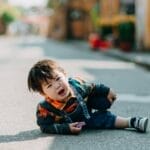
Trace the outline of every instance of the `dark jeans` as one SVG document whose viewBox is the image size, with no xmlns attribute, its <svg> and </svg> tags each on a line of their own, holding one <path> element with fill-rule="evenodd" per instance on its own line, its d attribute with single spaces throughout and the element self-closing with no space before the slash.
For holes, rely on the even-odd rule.
<svg viewBox="0 0 150 150">
<path fill-rule="evenodd" d="M 86 120 L 86 126 L 85 126 L 86 128 L 95 129 L 111 129 L 115 128 L 114 124 L 115 126 L 116 115 L 113 114 L 109 111 L 106 110 L 109 109 L 111 107 L 111 103 L 108 101 L 106 97 L 103 97 L 99 95 L 94 95 L 92 96 L 88 99 L 88 101 L 87 105 L 89 110 L 94 109 L 98 110 L 97 111 L 93 113 L 91 113 L 91 118 L 88 120 Z"/>
<path fill-rule="evenodd" d="M 91 118 L 88 120 L 86 120 L 86 124 L 85 128 L 96 129 L 111 129 L 115 128 L 114 124 L 115 125 L 116 116 L 110 112 L 108 111 L 98 111 L 96 112 L 95 112 L 91 114 Z"/>
</svg>

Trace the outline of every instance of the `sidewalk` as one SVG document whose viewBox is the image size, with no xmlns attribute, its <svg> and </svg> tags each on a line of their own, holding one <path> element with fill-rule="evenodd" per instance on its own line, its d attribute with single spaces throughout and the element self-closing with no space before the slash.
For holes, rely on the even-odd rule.
<svg viewBox="0 0 150 150">
<path fill-rule="evenodd" d="M 105 53 L 106 55 L 117 58 L 118 59 L 120 59 L 126 61 L 132 62 L 145 68 L 149 70 L 150 70 L 150 53 L 134 52 L 136 51 L 132 52 L 124 52 L 118 49 L 111 49 Z"/>
</svg>

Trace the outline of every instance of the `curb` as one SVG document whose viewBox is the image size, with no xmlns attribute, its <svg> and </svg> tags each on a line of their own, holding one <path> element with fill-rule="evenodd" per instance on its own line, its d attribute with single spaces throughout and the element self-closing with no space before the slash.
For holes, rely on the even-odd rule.
<svg viewBox="0 0 150 150">
<path fill-rule="evenodd" d="M 119 59 L 125 61 L 131 62 L 137 64 L 137 65 L 142 67 L 148 70 L 150 70 L 150 62 L 149 62 L 145 60 L 143 59 L 145 58 L 143 58 L 139 56 L 140 57 L 136 56 L 132 56 L 134 55 L 131 53 L 126 53 L 116 49 L 115 51 L 115 49 L 111 50 L 113 49 L 110 50 L 106 52 L 105 51 L 105 55 Z"/>
</svg>

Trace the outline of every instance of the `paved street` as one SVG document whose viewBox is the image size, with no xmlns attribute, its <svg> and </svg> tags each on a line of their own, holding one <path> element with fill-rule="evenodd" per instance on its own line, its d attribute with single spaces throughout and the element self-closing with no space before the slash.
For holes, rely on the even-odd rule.
<svg viewBox="0 0 150 150">
<path fill-rule="evenodd" d="M 38 37 L 29 36 L 31 37 L 13 37 L 15 38 L 7 37 L 0 37 L 0 79 L 1 83 L 0 90 L 0 96 L 1 100 L 0 107 L 1 112 L 0 115 L 0 150 L 60 150 L 94 150 L 148 150 L 150 146 L 150 128 L 148 133 L 144 134 L 132 131 L 118 130 L 106 130 L 86 131 L 77 136 L 53 135 L 41 134 L 37 125 L 36 126 L 35 110 L 37 104 L 41 98 L 40 96 L 33 93 L 29 93 L 27 87 L 27 77 L 30 67 L 38 60 L 45 58 L 57 59 L 67 71 L 69 76 L 80 76 L 92 82 L 101 82 L 113 88 L 118 94 L 118 99 L 111 109 L 116 114 L 123 116 L 148 116 L 150 119 L 150 72 L 132 63 L 126 62 L 104 55 L 104 53 L 96 52 L 91 51 L 88 47 L 72 42 L 69 43 L 65 42 L 59 42 Z"/>
</svg>

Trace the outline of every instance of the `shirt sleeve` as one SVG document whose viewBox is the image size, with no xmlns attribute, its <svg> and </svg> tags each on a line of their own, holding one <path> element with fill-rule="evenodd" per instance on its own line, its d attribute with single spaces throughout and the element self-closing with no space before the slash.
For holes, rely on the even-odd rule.
<svg viewBox="0 0 150 150">
<path fill-rule="evenodd" d="M 53 114 L 44 108 L 43 109 L 40 105 L 40 103 L 37 108 L 37 112 L 36 114 L 37 120 L 37 124 L 38 124 L 40 128 L 43 133 L 58 134 L 71 134 L 71 132 L 69 128 L 69 124 L 68 123 L 64 123 L 60 124 L 55 122 Z"/>
<path fill-rule="evenodd" d="M 82 95 L 86 94 L 84 95 L 88 95 L 92 92 L 94 85 L 94 84 L 86 81 L 79 77 L 76 77 L 75 80 L 82 86 L 80 86 L 81 88 L 84 92 L 84 94 Z M 83 96 L 83 97 L 84 97 L 85 96 Z"/>
<path fill-rule="evenodd" d="M 96 94 L 103 96 L 107 96 L 109 92 L 110 88 L 109 87 L 105 85 L 100 83 L 96 84 L 94 83 L 90 83 L 84 80 L 79 77 L 76 77 L 76 79 L 80 84 L 84 90 L 85 91 L 89 94 L 95 93 Z"/>
</svg>

